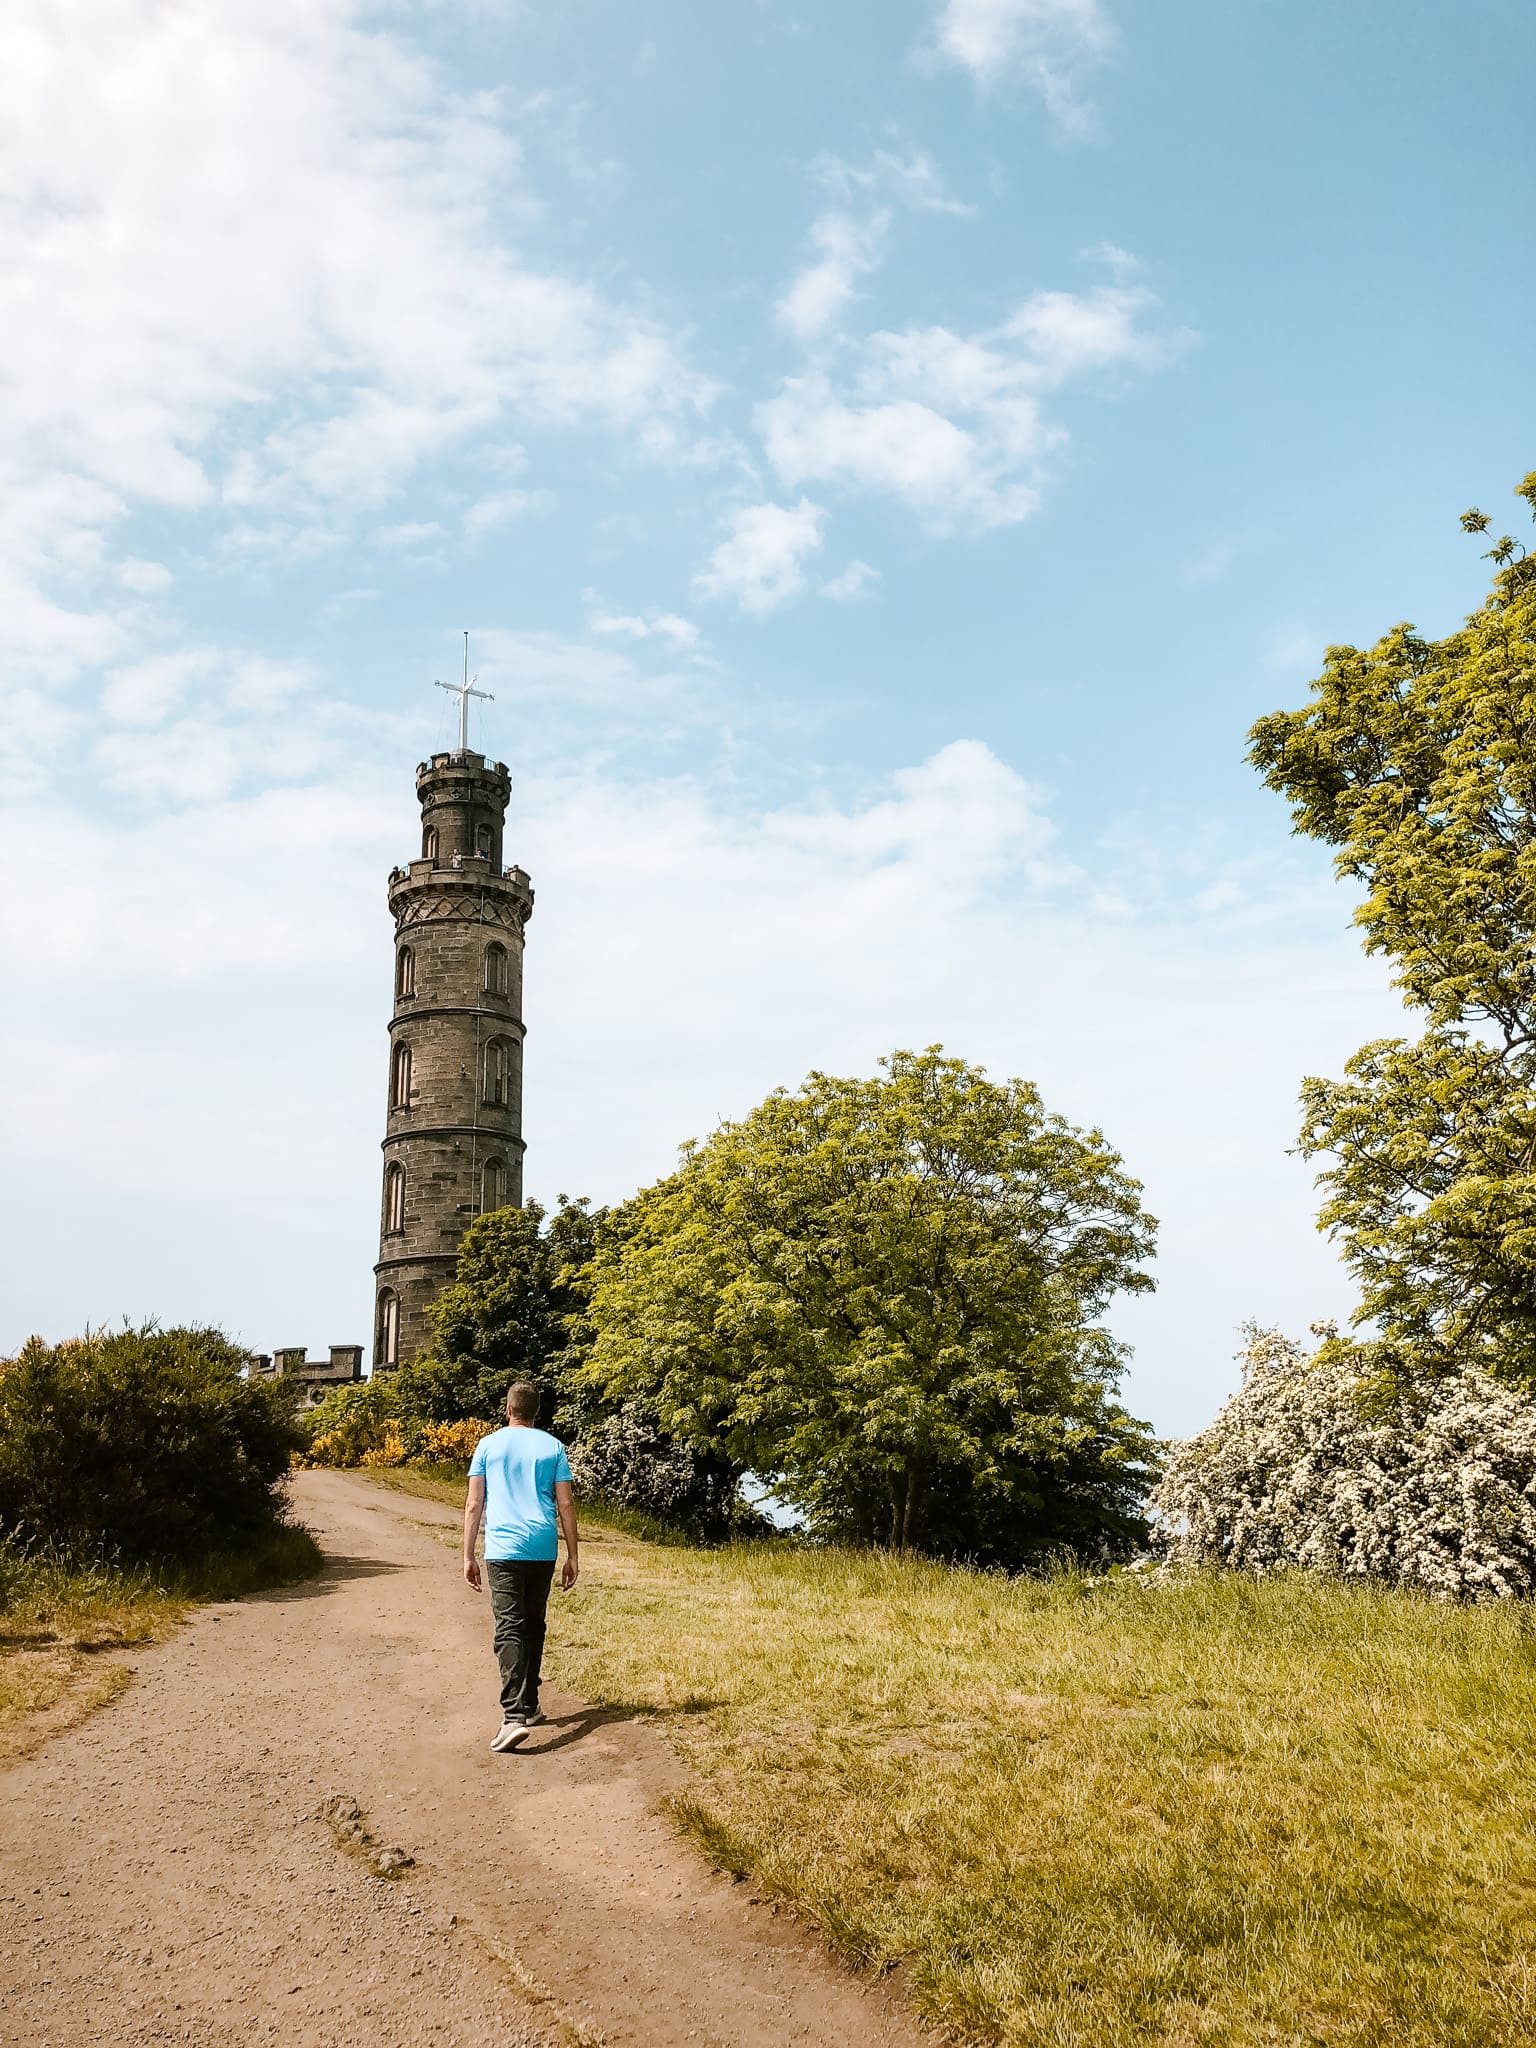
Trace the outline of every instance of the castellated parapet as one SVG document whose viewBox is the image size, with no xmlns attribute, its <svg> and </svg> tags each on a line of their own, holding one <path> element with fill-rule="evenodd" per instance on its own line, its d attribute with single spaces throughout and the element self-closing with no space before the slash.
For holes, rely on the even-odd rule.
<svg viewBox="0 0 1536 2048">
<path fill-rule="evenodd" d="M 301 1405 L 314 1406 L 337 1386 L 360 1382 L 363 1376 L 361 1345 L 331 1345 L 327 1360 L 309 1361 L 306 1346 L 279 1347 L 274 1354 L 249 1354 L 248 1371 L 252 1378 L 280 1378 L 296 1384 Z"/>
<path fill-rule="evenodd" d="M 388 899 L 395 926 L 395 961 L 373 1354 L 375 1370 L 388 1370 L 424 1349 L 430 1338 L 426 1309 L 452 1277 L 460 1239 L 475 1215 L 522 1200 L 523 942 L 534 899 L 528 876 L 520 867 L 502 868 L 502 837 L 511 784 L 507 769 L 472 752 L 436 754 L 416 771 L 422 818 L 422 857 L 391 873 Z"/>
</svg>

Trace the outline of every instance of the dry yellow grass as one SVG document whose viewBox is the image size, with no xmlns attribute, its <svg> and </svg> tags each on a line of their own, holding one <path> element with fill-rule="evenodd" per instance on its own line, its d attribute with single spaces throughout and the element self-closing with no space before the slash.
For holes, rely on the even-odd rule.
<svg viewBox="0 0 1536 2048">
<path fill-rule="evenodd" d="M 13 1564 L 0 1580 L 0 1766 L 68 1727 L 121 1690 L 129 1675 L 111 1654 L 153 1640 L 175 1625 L 190 1602 L 143 1577 L 96 1569 L 74 1572 L 46 1564 Z"/>
<path fill-rule="evenodd" d="M 1302 1582 L 1262 1584 L 1218 1576 L 1177 1585 L 1008 1581 L 890 1559 L 756 1545 L 708 1552 L 641 1543 L 588 1517 L 582 1592 L 551 1607 L 551 1675 L 592 1701 L 657 1713 L 692 1768 L 695 1787 L 677 1815 L 717 1860 L 806 1912 L 844 1954 L 874 1968 L 901 1964 L 918 2008 L 966 2036 L 1035 2048 L 1260 2047 L 1524 2048 L 1536 2035 L 1536 1856 L 1529 1777 L 1536 1750 L 1536 1627 L 1523 1607 L 1445 1610 L 1412 1596 Z"/>
<path fill-rule="evenodd" d="M 113 1655 L 164 1637 L 199 1600 L 234 1596 L 257 1585 L 306 1575 L 319 1567 L 319 1552 L 307 1532 L 295 1528 L 279 1530 L 259 1551 L 246 1556 L 210 1558 L 201 1572 L 176 1574 L 94 1565 L 74 1569 L 53 1559 L 26 1557 L 0 1544 L 0 1767 L 74 1724 L 122 1690 L 129 1672 Z"/>
</svg>

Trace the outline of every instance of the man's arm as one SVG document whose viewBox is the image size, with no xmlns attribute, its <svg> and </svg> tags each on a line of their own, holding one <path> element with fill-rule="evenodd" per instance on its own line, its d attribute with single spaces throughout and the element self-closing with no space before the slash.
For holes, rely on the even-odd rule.
<svg viewBox="0 0 1536 2048">
<path fill-rule="evenodd" d="M 485 1506 L 486 1494 L 486 1483 L 483 1476 L 476 1475 L 469 1478 L 464 1518 L 463 1576 L 468 1584 L 478 1592 L 482 1584 L 481 1568 L 476 1556 L 476 1547 Z"/>
<path fill-rule="evenodd" d="M 565 1545 L 566 1554 L 561 1576 L 562 1589 L 568 1591 L 574 1587 L 579 1576 L 577 1519 L 574 1506 L 572 1482 L 556 1481 L 554 1487 L 556 1511 Z"/>
</svg>

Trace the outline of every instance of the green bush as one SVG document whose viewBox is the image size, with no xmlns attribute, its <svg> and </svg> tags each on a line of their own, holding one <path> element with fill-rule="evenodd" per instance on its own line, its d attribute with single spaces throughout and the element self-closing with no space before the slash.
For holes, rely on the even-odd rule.
<svg viewBox="0 0 1536 2048">
<path fill-rule="evenodd" d="M 302 1440 L 289 1387 L 243 1377 L 246 1355 L 215 1330 L 143 1328 L 47 1345 L 35 1338 L 14 1358 L 0 1362 L 0 1537 L 75 1561 L 104 1555 L 125 1563 L 196 1563 L 209 1554 L 265 1549 L 286 1523 L 280 1485 Z"/>
</svg>

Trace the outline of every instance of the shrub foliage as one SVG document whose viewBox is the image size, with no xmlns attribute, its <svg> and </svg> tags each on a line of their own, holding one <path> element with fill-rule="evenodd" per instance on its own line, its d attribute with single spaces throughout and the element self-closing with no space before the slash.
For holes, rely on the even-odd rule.
<svg viewBox="0 0 1536 2048">
<path fill-rule="evenodd" d="M 1202 1434 L 1176 1446 L 1154 1500 L 1175 1562 L 1215 1562 L 1260 1574 L 1286 1567 L 1305 1567 L 1335 1576 L 1415 1586 L 1441 1597 L 1482 1599 L 1536 1592 L 1536 1409 L 1526 1397 L 1471 1367 L 1430 1376 L 1400 1371 L 1387 1348 L 1328 1341 L 1312 1356 L 1276 1332 L 1251 1329 L 1246 1350 L 1244 1383 Z"/>
<path fill-rule="evenodd" d="M 571 1449 L 569 1461 L 577 1488 L 706 1538 L 724 1536 L 740 1523 L 757 1522 L 739 1501 L 740 1467 L 725 1457 L 668 1439 L 639 1410 L 631 1408 L 591 1423 Z"/>
<path fill-rule="evenodd" d="M 380 1404 L 354 1402 L 330 1424 L 316 1432 L 300 1462 L 313 1466 L 389 1468 L 410 1464 L 455 1465 L 467 1466 L 479 1441 L 500 1425 L 493 1421 L 438 1423 L 378 1412 Z M 379 1381 L 379 1393 L 386 1392 L 387 1382 Z"/>
<path fill-rule="evenodd" d="M 0 1363 L 0 1535 L 76 1560 L 106 1553 L 126 1562 L 184 1563 L 253 1546 L 273 1534 L 284 1522 L 280 1484 L 303 1437 L 294 1417 L 291 1392 L 281 1384 L 244 1378 L 245 1354 L 216 1330 L 145 1328 L 49 1344 L 32 1338 L 17 1356 Z"/>
</svg>

